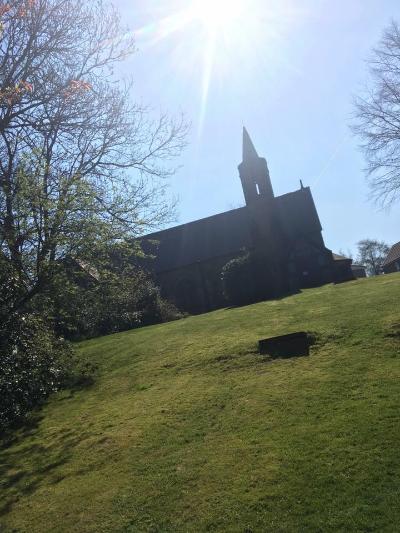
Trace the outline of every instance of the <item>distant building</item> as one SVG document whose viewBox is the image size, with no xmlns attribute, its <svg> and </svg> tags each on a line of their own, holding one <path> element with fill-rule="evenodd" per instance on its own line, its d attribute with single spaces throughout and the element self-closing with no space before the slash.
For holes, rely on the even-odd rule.
<svg viewBox="0 0 400 533">
<path fill-rule="evenodd" d="M 164 297 L 172 301 L 181 309 L 194 313 L 198 313 L 225 306 L 226 302 L 222 294 L 221 270 L 228 261 L 248 250 L 253 258 L 253 282 L 256 300 L 272 298 L 303 288 L 317 286 L 331 282 L 354 279 L 351 269 L 351 259 L 335 261 L 331 251 L 324 244 L 321 225 L 310 189 L 302 184 L 299 190 L 279 196 L 274 195 L 266 160 L 258 155 L 245 128 L 243 134 L 243 162 L 238 166 L 246 206 L 145 236 L 141 240 L 144 251 L 155 256 L 151 268 Z"/>
<path fill-rule="evenodd" d="M 334 282 L 339 283 L 347 281 L 350 279 L 354 279 L 355 275 L 354 277 L 352 270 L 352 259 L 335 253 L 332 253 L 334 264 Z"/>
<path fill-rule="evenodd" d="M 364 278 L 367 276 L 366 272 L 366 268 L 364 265 L 356 264 L 352 264 L 351 267 L 353 273 L 356 278 Z"/>
<path fill-rule="evenodd" d="M 400 271 L 400 241 L 392 246 L 382 266 L 384 274 L 387 274 Z"/>
<path fill-rule="evenodd" d="M 61 260 L 68 278 L 80 287 L 85 288 L 95 285 L 100 281 L 100 275 L 96 268 L 95 268 L 88 263 L 78 258 L 75 258 L 71 256 L 68 256 Z"/>
</svg>

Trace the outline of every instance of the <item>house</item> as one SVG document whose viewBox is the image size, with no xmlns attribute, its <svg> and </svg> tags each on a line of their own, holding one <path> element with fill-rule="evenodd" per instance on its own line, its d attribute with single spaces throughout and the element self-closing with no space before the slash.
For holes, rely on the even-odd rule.
<svg viewBox="0 0 400 533">
<path fill-rule="evenodd" d="M 386 258 L 383 263 L 382 268 L 384 273 L 387 274 L 400 271 L 400 241 L 392 246 Z"/>
<path fill-rule="evenodd" d="M 355 264 L 353 263 L 351 266 L 352 271 L 356 279 L 357 278 L 364 278 L 368 275 L 366 273 L 366 269 L 365 265 Z"/>
<path fill-rule="evenodd" d="M 258 155 L 246 129 L 243 129 L 243 159 L 238 168 L 246 206 L 151 234 L 140 239 L 144 252 L 156 256 L 149 267 L 161 289 L 163 296 L 176 304 L 179 308 L 192 313 L 198 313 L 225 306 L 226 302 L 223 295 L 221 277 L 222 268 L 229 260 L 242 254 L 244 250 L 250 251 L 253 261 L 253 280 L 256 300 L 272 298 L 307 287 L 313 287 L 335 281 L 354 279 L 351 269 L 351 260 L 342 261 L 340 267 L 324 243 L 321 226 L 310 188 L 301 185 L 300 189 L 280 196 L 274 194 L 266 160 Z"/>
</svg>

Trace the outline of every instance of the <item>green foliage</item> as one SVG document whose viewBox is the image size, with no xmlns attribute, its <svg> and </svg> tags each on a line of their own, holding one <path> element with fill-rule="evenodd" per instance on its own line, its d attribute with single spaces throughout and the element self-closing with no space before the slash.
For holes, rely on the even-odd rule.
<svg viewBox="0 0 400 533">
<path fill-rule="evenodd" d="M 10 261 L 3 257 L 0 262 L 0 431 L 21 420 L 36 406 L 40 405 L 50 393 L 64 386 L 72 388 L 91 381 L 94 370 L 93 362 L 78 360 L 63 338 L 80 339 L 129 329 L 148 324 L 179 318 L 179 313 L 172 305 L 162 299 L 159 290 L 142 270 L 128 262 L 127 253 L 134 255 L 128 259 L 133 261 L 136 251 L 133 247 L 113 247 L 114 260 L 98 249 L 96 269 L 83 262 L 70 264 L 58 263 L 46 287 L 21 309 L 20 301 L 24 298 L 24 290 L 17 272 L 13 269 Z"/>
<path fill-rule="evenodd" d="M 80 355 L 99 364 L 95 386 L 73 392 L 63 391 L 52 396 L 43 410 L 39 426 L 14 435 L 14 441 L 0 450 L 0 530 L 22 532 L 67 532 L 233 532 L 397 532 L 400 519 L 398 489 L 400 470 L 398 413 L 400 408 L 399 301 L 400 273 L 306 290 L 292 297 L 219 311 L 83 342 L 79 346 Z M 257 339 L 305 329 L 316 333 L 317 341 L 308 357 L 269 361 L 257 353 Z"/>
<path fill-rule="evenodd" d="M 30 314 L 19 314 L 1 323 L 0 330 L 0 432 L 14 423 L 22 420 L 32 408 L 41 404 L 50 393 L 58 389 L 65 378 L 69 363 L 68 359 L 70 354 L 68 347 L 62 340 L 58 340 L 40 317 Z"/>
<path fill-rule="evenodd" d="M 0 433 L 11 425 L 22 420 L 33 408 L 41 404 L 48 395 L 59 388 L 66 379 L 71 379 L 73 375 L 77 375 L 81 372 L 73 369 L 73 360 L 71 348 L 63 340 L 56 337 L 46 321 L 33 311 L 16 311 L 20 298 L 24 295 L 18 276 L 9 263 L 3 257 L 0 261 L 0 416 Z"/>
<path fill-rule="evenodd" d="M 107 334 L 174 319 L 180 317 L 179 313 L 172 304 L 169 304 L 162 299 L 159 290 L 143 271 L 138 270 L 128 275 L 116 277 L 111 275 L 88 288 L 82 288 L 70 282 L 65 285 L 62 293 L 58 295 L 58 301 L 56 305 L 57 312 L 55 319 L 57 329 L 69 338 L 84 338 Z"/>
<path fill-rule="evenodd" d="M 248 252 L 244 251 L 242 255 L 229 261 L 222 269 L 221 278 L 223 286 L 223 293 L 227 301 L 232 305 L 244 305 L 254 301 L 254 283 L 252 256 Z"/>
<path fill-rule="evenodd" d="M 111 332 L 162 319 L 169 311 L 155 287 L 137 271 L 132 280 L 127 270 L 112 268 L 106 252 L 113 245 L 126 255 L 121 242 L 169 220 L 175 204 L 165 194 L 167 184 L 164 179 L 173 173 L 172 159 L 178 156 L 186 143 L 187 126 L 182 118 L 175 121 L 163 113 L 157 121 L 144 105 L 133 102 L 131 83 L 119 84 L 111 72 L 136 50 L 133 37 L 123 26 L 119 15 L 109 2 L 85 0 L 17 0 L 0 6 L 0 147 L 2 162 L 0 169 L 0 287 L 1 349 L 0 372 L 1 424 L 6 425 L 19 418 L 59 386 L 67 369 L 65 345 L 52 332 L 54 326 L 60 332 L 78 336 Z M 98 283 L 88 283 L 82 275 L 83 284 L 62 272 L 64 262 L 71 256 L 100 272 Z"/>
<path fill-rule="evenodd" d="M 180 313 L 173 305 L 163 299 L 158 288 L 147 273 L 136 264 L 142 252 L 136 249 L 136 244 L 122 242 L 109 246 L 99 245 L 96 250 L 92 248 L 88 260 L 71 260 L 60 263 L 45 291 L 35 299 L 35 306 L 52 321 L 58 334 L 74 340 L 93 337 L 180 318 Z"/>
<path fill-rule="evenodd" d="M 43 319 L 33 313 L 23 313 L 14 311 L 22 292 L 18 278 L 8 263 L 2 260 L 0 264 L 0 421 L 0 432 L 21 419 L 34 407 L 38 405 L 53 391 L 57 390 L 66 375 L 70 353 L 68 346 L 62 341 L 56 338 Z"/>
</svg>

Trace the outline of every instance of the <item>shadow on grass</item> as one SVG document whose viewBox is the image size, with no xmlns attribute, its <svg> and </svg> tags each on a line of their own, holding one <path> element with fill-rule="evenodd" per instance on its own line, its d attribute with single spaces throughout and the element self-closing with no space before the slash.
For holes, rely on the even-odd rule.
<svg viewBox="0 0 400 533">
<path fill-rule="evenodd" d="M 6 515 L 21 497 L 34 493 L 44 482 L 46 485 L 59 483 L 65 476 L 56 473 L 57 468 L 68 462 L 71 458 L 73 450 L 86 438 L 88 432 L 78 427 L 74 428 L 66 427 L 44 439 L 40 431 L 40 423 L 44 417 L 39 406 L 23 421 L 11 428 L 6 432 L 0 435 L 0 517 Z M 78 392 L 93 385 L 94 381 L 91 376 L 70 383 L 68 388 L 64 389 L 64 396 L 57 399 L 61 401 L 70 400 Z"/>
<path fill-rule="evenodd" d="M 389 326 L 386 330 L 385 336 L 390 338 L 399 339 L 400 341 L 400 322 L 398 323 L 394 323 Z"/>
<path fill-rule="evenodd" d="M 79 433 L 75 430 L 66 429 L 58 433 L 52 440 L 50 444 L 45 446 L 32 440 L 38 437 L 38 427 L 41 419 L 40 415 L 33 418 L 28 427 L 18 430 L 10 439 L 3 443 L 0 449 L 0 489 L 3 494 L 0 503 L 0 517 L 6 515 L 20 498 L 33 493 L 44 483 L 47 485 L 59 483 L 65 476 L 57 475 L 56 469 L 70 460 L 74 449 L 85 437 L 85 433 Z"/>
<path fill-rule="evenodd" d="M 278 301 L 283 300 L 297 294 L 301 293 L 301 289 L 294 289 L 284 293 L 278 296 L 274 296 L 262 298 L 257 298 L 241 303 L 236 304 L 232 304 L 224 308 L 226 310 L 230 310 L 248 306 L 263 302 Z"/>
</svg>

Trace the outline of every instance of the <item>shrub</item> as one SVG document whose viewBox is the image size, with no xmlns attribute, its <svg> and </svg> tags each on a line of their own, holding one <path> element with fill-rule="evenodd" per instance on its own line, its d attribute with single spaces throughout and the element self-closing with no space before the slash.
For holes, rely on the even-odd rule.
<svg viewBox="0 0 400 533">
<path fill-rule="evenodd" d="M 53 391 L 57 390 L 69 375 L 73 362 L 71 348 L 62 340 L 57 338 L 45 320 L 32 311 L 16 311 L 17 304 L 20 300 L 23 293 L 20 282 L 10 264 L 2 257 L 0 263 L 0 400 L 0 432 L 24 418 L 31 409 L 39 404 Z"/>
<path fill-rule="evenodd" d="M 0 431 L 23 419 L 30 410 L 41 403 L 52 392 L 58 389 L 66 378 L 69 372 L 71 352 L 69 346 L 62 340 L 57 338 L 40 317 L 33 314 L 17 314 L 0 323 Z"/>
<path fill-rule="evenodd" d="M 242 255 L 229 261 L 223 268 L 221 275 L 224 296 L 231 305 L 244 305 L 254 301 L 253 265 L 252 262 L 252 258 L 249 252 L 244 251 Z"/>
<path fill-rule="evenodd" d="M 162 299 L 159 289 L 144 271 L 138 270 L 133 270 L 128 273 L 102 281 L 95 289 L 96 295 L 93 302 L 98 303 L 99 316 L 95 334 L 104 334 L 116 332 L 175 319 L 179 317 L 179 313 L 175 307 Z"/>
<path fill-rule="evenodd" d="M 52 287 L 48 289 L 46 297 L 41 298 L 40 307 L 42 314 L 47 309 L 58 333 L 70 339 L 76 340 L 98 336 L 180 318 L 180 313 L 174 306 L 162 298 L 159 289 L 144 271 L 132 266 L 121 272 L 103 271 L 96 282 L 87 284 L 81 283 L 77 285 L 76 280 L 60 272 L 53 282 Z"/>
</svg>

